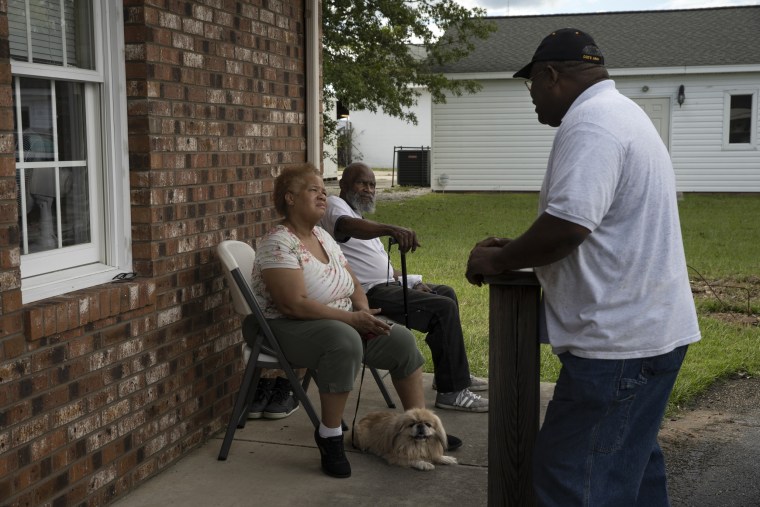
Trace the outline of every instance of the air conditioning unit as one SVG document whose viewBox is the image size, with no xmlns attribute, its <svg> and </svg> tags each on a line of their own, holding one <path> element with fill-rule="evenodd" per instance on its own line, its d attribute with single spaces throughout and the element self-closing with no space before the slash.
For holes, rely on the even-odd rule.
<svg viewBox="0 0 760 507">
<path fill-rule="evenodd" d="M 419 150 L 402 150 L 397 152 L 397 158 L 398 176 L 397 181 L 400 186 L 413 186 L 430 187 L 430 149 L 421 149 Z"/>
</svg>

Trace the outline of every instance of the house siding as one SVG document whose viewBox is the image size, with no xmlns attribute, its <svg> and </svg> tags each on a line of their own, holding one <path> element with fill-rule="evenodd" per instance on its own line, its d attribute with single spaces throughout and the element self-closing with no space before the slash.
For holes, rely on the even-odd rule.
<svg viewBox="0 0 760 507">
<path fill-rule="evenodd" d="M 431 141 L 431 96 L 427 90 L 422 89 L 417 105 L 409 108 L 419 119 L 416 125 L 385 114 L 381 108 L 376 114 L 369 111 L 351 111 L 350 118 L 353 129 L 353 161 L 361 161 L 373 168 L 391 168 L 397 165 L 399 161 L 394 161 L 394 148 L 402 146 L 407 148 L 422 147 L 429 148 Z"/>
<path fill-rule="evenodd" d="M 150 2 L 123 0 L 126 70 L 127 100 L 132 253 L 138 278 L 131 282 L 108 284 L 24 305 L 21 296 L 20 260 L 7 15 L 8 3 L 0 0 L 0 327 L 0 503 L 11 506 L 52 505 L 105 505 L 168 467 L 226 425 L 242 375 L 240 322 L 233 309 L 214 247 L 224 239 L 256 240 L 276 221 L 271 196 L 274 178 L 284 166 L 306 161 L 305 119 L 304 0 L 279 0 Z"/>
<path fill-rule="evenodd" d="M 554 131 L 537 123 L 528 93 L 521 81 L 511 81 L 505 80 L 482 81 L 483 89 L 476 94 L 447 97 L 446 104 L 434 104 L 432 108 L 432 130 L 431 185 L 434 190 L 459 191 L 473 191 L 536 190 L 540 185 Z"/>
<path fill-rule="evenodd" d="M 539 191 L 555 130 L 539 124 L 527 91 L 520 80 L 508 79 L 482 80 L 483 90 L 477 94 L 458 97 L 449 97 L 446 104 L 434 104 L 432 110 L 432 186 L 434 190 L 463 191 Z M 759 107 L 755 106 L 753 126 L 756 132 L 755 146 L 724 149 L 724 103 L 728 92 L 755 93 L 756 101 L 760 99 L 760 72 L 717 74 L 617 76 L 612 73 L 620 92 L 632 98 L 664 97 L 670 99 L 670 148 L 679 192 L 760 192 Z M 686 87 L 686 102 L 679 108 L 676 99 L 677 89 L 682 84 Z"/>
</svg>

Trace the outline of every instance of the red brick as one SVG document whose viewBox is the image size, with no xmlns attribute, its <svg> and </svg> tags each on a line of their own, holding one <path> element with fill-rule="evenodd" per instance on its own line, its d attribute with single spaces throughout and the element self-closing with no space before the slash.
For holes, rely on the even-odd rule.
<svg viewBox="0 0 760 507">
<path fill-rule="evenodd" d="M 21 333 L 23 329 L 21 314 L 15 314 L 0 316 L 0 339 L 17 333 Z"/>
<path fill-rule="evenodd" d="M 68 312 L 67 305 L 62 303 L 57 303 L 55 306 L 56 332 L 60 333 L 66 331 L 69 327 Z"/>
<path fill-rule="evenodd" d="M 10 336 L 2 340 L 2 355 L 0 359 L 5 360 L 10 360 L 22 355 L 26 352 L 26 341 L 24 337 L 20 335 L 13 336 Z"/>
<path fill-rule="evenodd" d="M 49 304 L 42 307 L 43 316 L 44 320 L 44 336 L 51 336 L 57 332 L 58 325 L 57 324 L 57 317 L 56 306 L 52 304 Z"/>
</svg>

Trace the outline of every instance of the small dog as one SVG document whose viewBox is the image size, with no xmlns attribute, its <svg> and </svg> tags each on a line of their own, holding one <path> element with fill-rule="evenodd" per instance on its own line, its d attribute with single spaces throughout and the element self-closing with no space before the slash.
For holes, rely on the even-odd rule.
<svg viewBox="0 0 760 507">
<path fill-rule="evenodd" d="M 355 430 L 356 445 L 360 450 L 373 453 L 383 458 L 390 464 L 426 471 L 435 469 L 434 463 L 450 465 L 457 464 L 456 458 L 444 455 L 447 445 L 447 436 L 439 417 L 428 409 L 416 408 L 403 413 L 383 412 L 371 412 L 360 420 Z"/>
</svg>

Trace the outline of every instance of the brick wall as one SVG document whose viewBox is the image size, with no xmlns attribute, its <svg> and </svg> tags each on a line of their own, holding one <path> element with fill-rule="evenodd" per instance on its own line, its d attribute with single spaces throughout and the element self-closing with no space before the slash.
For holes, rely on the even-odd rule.
<svg viewBox="0 0 760 507">
<path fill-rule="evenodd" d="M 26 305 L 21 304 L 15 172 L 8 49 L 7 0 L 0 0 L 0 505 L 103 505 L 165 468 L 226 425 L 241 375 L 239 322 L 232 308 L 213 248 L 223 239 L 253 240 L 263 234 L 276 217 L 270 201 L 273 178 L 284 165 L 305 161 L 305 84 L 303 0 L 151 0 L 124 0 L 131 209 L 134 269 L 140 276 L 132 282 L 109 284 Z"/>
</svg>

